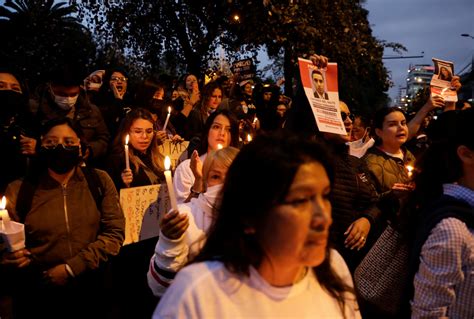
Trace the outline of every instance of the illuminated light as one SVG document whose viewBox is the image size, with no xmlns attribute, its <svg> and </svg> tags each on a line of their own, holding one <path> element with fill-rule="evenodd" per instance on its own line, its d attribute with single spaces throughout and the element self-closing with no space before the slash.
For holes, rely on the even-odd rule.
<svg viewBox="0 0 474 319">
<path fill-rule="evenodd" d="M 217 147 L 218 151 L 219 150 L 223 148 L 223 145 L 222 144 L 218 144 Z"/>
<path fill-rule="evenodd" d="M 239 21 L 240 20 L 240 16 L 236 14 L 233 16 L 234 21 Z"/>
</svg>

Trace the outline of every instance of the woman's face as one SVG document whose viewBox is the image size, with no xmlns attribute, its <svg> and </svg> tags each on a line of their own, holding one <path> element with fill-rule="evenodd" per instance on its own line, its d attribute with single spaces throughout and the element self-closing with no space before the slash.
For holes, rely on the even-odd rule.
<svg viewBox="0 0 474 319">
<path fill-rule="evenodd" d="M 134 149 L 143 153 L 147 150 L 151 143 L 153 139 L 154 130 L 153 127 L 153 123 L 147 120 L 143 119 L 136 119 L 133 123 L 130 129 L 130 143 Z"/>
<path fill-rule="evenodd" d="M 208 133 L 208 151 L 213 150 L 218 150 L 218 144 L 220 144 L 224 147 L 230 146 L 231 136 L 231 127 L 229 119 L 225 115 L 219 114 L 214 120 L 212 124 Z"/>
<path fill-rule="evenodd" d="M 196 76 L 192 75 L 188 75 L 186 78 L 185 85 L 186 83 L 186 89 L 189 91 L 193 90 L 193 86 L 194 86 L 196 82 L 197 85 L 197 80 Z"/>
<path fill-rule="evenodd" d="M 363 126 L 359 117 L 356 117 L 353 123 L 352 132 L 351 131 L 352 137 L 352 141 L 355 141 L 361 139 L 365 136 L 367 132 L 366 127 Z"/>
<path fill-rule="evenodd" d="M 208 175 L 206 183 L 207 183 L 207 187 L 210 187 L 218 185 L 223 184 L 228 170 L 228 168 L 221 164 L 216 162 L 214 162 L 214 163 L 210 169 Z"/>
<path fill-rule="evenodd" d="M 282 269 L 299 271 L 302 267 L 312 267 L 320 265 L 325 259 L 329 232 L 329 228 L 332 222 L 331 211 L 331 204 L 329 200 L 330 182 L 325 169 L 319 162 L 310 162 L 301 165 L 298 169 L 283 203 L 278 205 L 271 211 L 260 235 L 259 240 L 266 254 L 267 260 L 277 270 Z"/>
<path fill-rule="evenodd" d="M 246 83 L 248 84 L 245 84 L 244 89 L 244 93 L 247 95 L 251 96 L 253 92 L 253 89 L 251 84 L 250 83 Z"/>
<path fill-rule="evenodd" d="M 385 116 L 383 124 L 382 129 L 376 129 L 376 133 L 378 137 L 382 140 L 382 146 L 385 145 L 395 146 L 399 147 L 407 141 L 408 133 L 408 129 L 405 117 L 403 113 L 396 111 L 392 112 Z"/>
<path fill-rule="evenodd" d="M 215 111 L 221 102 L 222 100 L 222 93 L 221 89 L 217 88 L 215 89 L 214 89 L 210 97 L 209 96 L 208 109 L 210 111 Z"/>
<path fill-rule="evenodd" d="M 118 92 L 123 95 L 126 92 L 127 88 L 127 78 L 120 72 L 113 72 L 110 79 L 109 83 L 112 90 L 113 90 L 113 86 L 115 86 Z"/>
<path fill-rule="evenodd" d="M 179 96 L 179 92 L 177 90 L 173 90 L 171 97 L 172 102 L 173 101 L 176 100 Z"/>
</svg>

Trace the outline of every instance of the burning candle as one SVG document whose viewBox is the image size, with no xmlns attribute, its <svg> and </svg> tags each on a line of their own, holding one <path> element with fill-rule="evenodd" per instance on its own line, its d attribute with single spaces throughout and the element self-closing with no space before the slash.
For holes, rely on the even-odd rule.
<svg viewBox="0 0 474 319">
<path fill-rule="evenodd" d="M 252 140 L 252 137 L 249 133 L 247 136 L 247 141 L 249 144 Z"/>
<path fill-rule="evenodd" d="M 255 115 L 253 122 L 254 125 L 257 123 L 258 119 Z"/>
<path fill-rule="evenodd" d="M 171 107 L 169 105 L 168 109 L 168 113 L 163 127 L 163 131 L 166 131 L 166 129 L 170 116 L 171 111 Z"/>
<path fill-rule="evenodd" d="M 4 229 L 8 228 L 10 222 L 10 218 L 7 210 L 5 209 L 6 205 L 6 198 L 7 197 L 3 196 L 0 205 L 0 217 L 2 221 L 2 223 L 1 228 Z"/>
<path fill-rule="evenodd" d="M 125 155 L 126 169 L 130 169 L 129 156 L 129 145 L 128 147 L 129 139 L 129 134 L 127 134 L 125 141 L 125 146 L 124 144 L 125 150 Z"/>
<path fill-rule="evenodd" d="M 411 178 L 413 174 L 414 167 L 410 165 L 406 165 L 406 168 L 408 176 L 409 177 Z"/>
<path fill-rule="evenodd" d="M 218 151 L 219 150 L 223 148 L 223 145 L 219 143 L 217 146 Z"/>
<path fill-rule="evenodd" d="M 177 202 L 173 186 L 172 177 L 170 169 L 171 163 L 169 156 L 165 156 L 165 161 L 164 163 L 165 169 L 164 173 L 168 190 L 172 209 L 177 210 Z"/>
</svg>

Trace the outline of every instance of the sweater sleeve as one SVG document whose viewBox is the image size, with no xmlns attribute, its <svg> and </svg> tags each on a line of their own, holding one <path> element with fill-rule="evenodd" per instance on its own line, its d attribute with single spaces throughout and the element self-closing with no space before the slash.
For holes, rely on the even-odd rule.
<svg viewBox="0 0 474 319">
<path fill-rule="evenodd" d="M 188 159 L 179 164 L 175 172 L 173 179 L 173 183 L 178 204 L 184 203 L 188 197 L 190 193 L 191 188 L 194 183 L 195 178 L 190 167 L 190 160 Z"/>
<path fill-rule="evenodd" d="M 150 288 L 155 296 L 162 296 L 170 284 L 172 283 L 177 272 L 184 267 L 188 260 L 189 250 L 188 236 L 189 226 L 185 233 L 178 239 L 169 239 L 161 232 L 155 248 L 155 252 L 150 261 L 149 269 L 147 275 L 148 284 Z M 187 214 L 189 218 L 193 218 L 188 205 L 179 205 L 179 210 L 181 214 Z"/>
</svg>

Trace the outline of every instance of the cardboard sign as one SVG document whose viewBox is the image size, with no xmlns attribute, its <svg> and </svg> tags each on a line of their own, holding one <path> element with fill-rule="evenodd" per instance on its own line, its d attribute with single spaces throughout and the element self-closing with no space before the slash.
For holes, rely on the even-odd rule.
<svg viewBox="0 0 474 319">
<path fill-rule="evenodd" d="M 125 218 L 125 240 L 123 245 L 134 243 L 139 241 L 158 236 L 160 231 L 159 224 L 160 217 L 168 211 L 171 206 L 169 200 L 168 191 L 165 183 L 161 185 L 152 185 L 130 188 L 125 188 L 120 190 L 120 202 Z"/>
<path fill-rule="evenodd" d="M 184 151 L 186 151 L 189 144 L 189 141 L 184 141 L 180 143 L 171 143 L 171 140 L 168 139 L 161 145 L 159 147 L 160 152 L 165 156 L 169 156 L 171 161 L 171 169 L 173 170 L 176 168 L 178 159 Z"/>
<path fill-rule="evenodd" d="M 232 72 L 235 74 L 239 74 L 241 80 L 246 80 L 251 79 L 255 77 L 255 69 L 253 64 L 253 60 L 250 58 L 248 59 L 240 60 L 233 63 L 232 66 Z"/>
</svg>

